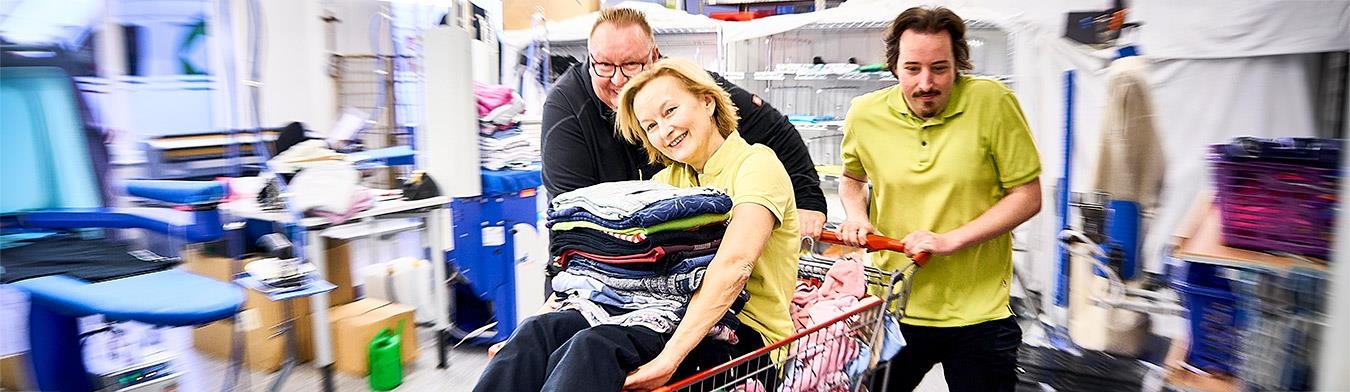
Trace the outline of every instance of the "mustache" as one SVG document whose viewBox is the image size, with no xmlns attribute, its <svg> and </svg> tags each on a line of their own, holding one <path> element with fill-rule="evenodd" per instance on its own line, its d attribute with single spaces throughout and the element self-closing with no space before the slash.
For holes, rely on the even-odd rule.
<svg viewBox="0 0 1350 392">
<path fill-rule="evenodd" d="M 938 96 L 941 92 L 937 90 L 930 90 L 928 91 L 916 91 L 911 95 L 916 98 L 930 96 Z"/>
</svg>

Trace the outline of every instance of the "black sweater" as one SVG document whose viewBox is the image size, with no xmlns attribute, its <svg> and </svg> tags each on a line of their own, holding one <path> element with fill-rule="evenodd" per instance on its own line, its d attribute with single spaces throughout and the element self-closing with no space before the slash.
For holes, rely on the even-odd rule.
<svg viewBox="0 0 1350 392">
<path fill-rule="evenodd" d="M 615 112 L 598 99 L 591 85 L 591 75 L 584 63 L 567 70 L 548 92 L 542 115 L 542 139 L 543 181 L 551 196 L 603 182 L 648 179 L 664 167 L 649 163 L 642 146 L 629 143 L 616 134 Z M 775 152 L 791 178 L 798 208 L 826 213 L 826 203 L 814 165 L 803 140 L 787 117 L 751 93 L 727 81 L 715 73 L 710 73 L 716 82 L 729 93 L 740 117 L 739 132 L 749 144 L 764 144 Z"/>
</svg>

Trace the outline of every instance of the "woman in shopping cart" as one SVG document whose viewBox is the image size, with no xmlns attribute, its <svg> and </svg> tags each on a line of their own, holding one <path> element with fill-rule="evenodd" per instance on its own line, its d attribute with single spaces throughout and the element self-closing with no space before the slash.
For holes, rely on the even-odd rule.
<svg viewBox="0 0 1350 392">
<path fill-rule="evenodd" d="M 800 240 L 792 185 L 783 166 L 770 148 L 746 143 L 736 132 L 738 117 L 728 94 L 696 63 L 682 59 L 664 59 L 628 82 L 621 93 L 617 123 L 621 134 L 631 142 L 643 144 L 651 161 L 668 166 L 652 179 L 679 187 L 711 187 L 723 190 L 732 198 L 731 218 L 720 247 L 674 332 L 665 335 L 640 326 L 590 325 L 577 311 L 554 311 L 527 319 L 490 362 L 475 391 L 590 391 L 649 390 L 664 385 L 673 378 L 690 375 L 789 336 L 793 328 L 788 312 L 795 281 Z M 737 344 L 705 338 L 743 289 L 750 297 L 737 316 L 742 326 L 736 329 Z"/>
</svg>

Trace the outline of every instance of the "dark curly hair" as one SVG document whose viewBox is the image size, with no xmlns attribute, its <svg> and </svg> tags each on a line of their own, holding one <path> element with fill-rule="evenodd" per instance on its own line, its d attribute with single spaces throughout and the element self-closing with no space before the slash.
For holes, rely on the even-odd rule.
<svg viewBox="0 0 1350 392">
<path fill-rule="evenodd" d="M 945 31 L 949 33 L 957 70 L 970 70 L 974 67 L 969 58 L 969 48 L 965 39 L 966 26 L 964 21 L 952 11 L 944 7 L 929 8 L 925 7 L 912 7 L 901 13 L 891 24 L 888 29 L 884 40 L 887 69 L 894 74 L 898 63 L 899 43 L 902 33 L 909 29 L 919 33 L 931 34 Z"/>
</svg>

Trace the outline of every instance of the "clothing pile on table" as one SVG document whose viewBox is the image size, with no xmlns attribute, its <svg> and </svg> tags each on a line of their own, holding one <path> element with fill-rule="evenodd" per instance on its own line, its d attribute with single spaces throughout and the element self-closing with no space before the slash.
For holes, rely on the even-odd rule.
<svg viewBox="0 0 1350 392">
<path fill-rule="evenodd" d="M 599 184 L 555 196 L 549 209 L 547 226 L 552 230 L 551 261 L 548 268 L 554 290 L 561 299 L 561 310 L 577 310 L 593 326 L 603 324 L 646 327 L 658 333 L 673 333 L 681 318 L 692 295 L 698 289 L 723 237 L 731 208 L 730 196 L 713 188 L 679 188 L 652 181 L 624 181 Z M 743 291 L 719 324 L 707 336 L 734 344 L 739 341 L 733 330 L 740 324 L 734 315 L 743 308 L 748 295 Z"/>
<path fill-rule="evenodd" d="M 475 82 L 474 92 L 476 97 L 479 120 L 481 160 L 482 167 L 490 170 L 517 169 L 527 168 L 538 162 L 540 155 L 539 146 L 521 132 L 517 118 L 525 109 L 524 100 L 509 87 Z"/>
<path fill-rule="evenodd" d="M 359 212 L 373 208 L 375 201 L 373 193 L 361 184 L 362 176 L 353 164 L 346 160 L 346 155 L 332 150 L 324 139 L 310 139 L 288 146 L 267 162 L 268 168 L 284 177 L 291 207 L 310 216 L 322 217 L 335 224 L 343 223 Z M 267 175 L 260 179 L 263 183 L 252 186 L 238 186 L 231 189 L 248 189 L 253 194 L 260 210 L 267 211 L 280 211 L 286 208 L 281 197 L 281 187 L 278 182 L 284 180 Z M 232 182 L 232 185 L 248 185 L 241 182 Z"/>
</svg>

